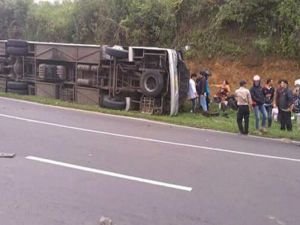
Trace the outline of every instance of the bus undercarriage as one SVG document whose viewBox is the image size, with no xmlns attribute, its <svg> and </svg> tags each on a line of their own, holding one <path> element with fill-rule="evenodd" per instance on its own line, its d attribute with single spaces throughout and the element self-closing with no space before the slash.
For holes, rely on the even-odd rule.
<svg viewBox="0 0 300 225">
<path fill-rule="evenodd" d="M 189 73 L 180 54 L 171 49 L 144 47 L 132 47 L 89 45 L 54 43 L 33 42 L 21 40 L 0 41 L 0 91 L 26 95 L 35 95 L 83 104 L 93 104 L 108 108 L 122 110 L 127 109 L 139 110 L 146 113 L 167 114 L 176 115 L 186 96 L 188 88 Z"/>
</svg>

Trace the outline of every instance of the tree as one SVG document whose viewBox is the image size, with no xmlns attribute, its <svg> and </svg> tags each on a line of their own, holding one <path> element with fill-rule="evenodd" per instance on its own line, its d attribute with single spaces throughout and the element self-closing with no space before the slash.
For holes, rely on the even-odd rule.
<svg viewBox="0 0 300 225">
<path fill-rule="evenodd" d="M 122 13 L 119 7 L 113 8 L 114 5 L 118 6 L 119 5 L 124 4 L 124 1 L 116 2 L 118 1 L 94 0 L 79 0 L 75 2 L 75 9 L 73 13 L 74 24 L 73 24 L 75 32 L 73 38 L 76 42 L 87 43 L 114 44 L 120 44 L 125 43 L 126 36 L 125 29 L 120 25 L 118 20 L 121 20 L 120 15 L 121 17 Z"/>
<path fill-rule="evenodd" d="M 128 9 L 128 13 L 126 17 L 122 22 L 122 26 L 126 27 L 128 38 L 128 42 L 134 45 L 153 45 L 151 46 L 160 45 L 166 45 L 170 46 L 175 38 L 176 24 L 175 14 L 171 5 L 169 0 L 137 1 L 139 0 L 127 0 Z"/>
<path fill-rule="evenodd" d="M 48 2 L 44 2 L 37 4 L 32 5 L 28 13 L 26 21 L 26 39 L 41 41 L 64 42 L 72 42 L 72 14 L 74 10 L 74 4 L 70 1 L 65 1 L 61 4 L 57 3 L 52 4 Z"/>
<path fill-rule="evenodd" d="M 32 3 L 32 0 L 0 0 L 0 37 L 1 39 L 16 38 L 20 38 L 24 36 L 26 23 L 27 13 Z"/>
</svg>

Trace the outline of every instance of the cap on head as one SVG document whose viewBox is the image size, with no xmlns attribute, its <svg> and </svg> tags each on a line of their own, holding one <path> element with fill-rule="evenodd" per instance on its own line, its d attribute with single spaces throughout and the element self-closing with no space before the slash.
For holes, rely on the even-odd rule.
<svg viewBox="0 0 300 225">
<path fill-rule="evenodd" d="M 261 79 L 259 75 L 255 75 L 253 78 L 253 81 L 260 81 Z"/>
</svg>

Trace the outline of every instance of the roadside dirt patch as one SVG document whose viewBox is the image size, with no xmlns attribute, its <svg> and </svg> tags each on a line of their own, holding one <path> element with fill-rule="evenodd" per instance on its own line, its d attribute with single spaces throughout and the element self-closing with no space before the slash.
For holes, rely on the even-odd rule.
<svg viewBox="0 0 300 225">
<path fill-rule="evenodd" d="M 198 72 L 202 69 L 206 68 L 210 69 L 214 73 L 210 80 L 210 84 L 217 84 L 221 83 L 224 79 L 228 80 L 230 84 L 233 89 L 237 87 L 241 79 L 246 79 L 248 82 L 248 88 L 252 83 L 252 78 L 255 74 L 259 74 L 262 78 L 264 83 L 266 79 L 271 78 L 276 82 L 281 78 L 288 79 L 289 83 L 293 86 L 295 80 L 300 78 L 300 61 L 292 60 L 283 60 L 276 58 L 255 58 L 255 56 L 242 58 L 241 60 L 234 60 L 226 58 L 218 58 L 207 60 L 202 60 L 188 61 L 188 65 L 192 73 L 193 72 Z M 216 91 L 215 88 L 212 87 L 213 91 Z"/>
</svg>

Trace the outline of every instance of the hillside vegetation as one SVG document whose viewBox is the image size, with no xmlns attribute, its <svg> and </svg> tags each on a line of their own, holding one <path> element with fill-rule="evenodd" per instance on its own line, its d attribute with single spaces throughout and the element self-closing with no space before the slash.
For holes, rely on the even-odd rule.
<svg viewBox="0 0 300 225">
<path fill-rule="evenodd" d="M 0 39 L 15 38 L 22 38 L 40 41 L 52 41 L 82 43 L 165 46 L 179 48 L 188 44 L 192 46 L 188 56 L 206 56 L 210 57 L 222 55 L 238 56 L 250 54 L 254 51 L 264 55 L 277 55 L 288 57 L 298 58 L 300 53 L 300 0 L 253 0 L 249 1 L 239 0 L 85 0 L 65 1 L 61 4 L 52 4 L 45 2 L 38 4 L 33 3 L 33 0 L 0 0 Z"/>
<path fill-rule="evenodd" d="M 162 0 L 65 0 L 62 4 L 45 2 L 37 4 L 30 0 L 0 0 L 0 39 L 19 38 L 37 41 L 108 44 L 156 46 L 180 49 L 187 45 L 191 47 L 185 54 L 192 71 L 198 71 L 202 68 L 210 68 L 214 73 L 213 82 L 219 82 L 223 79 L 227 79 L 232 83 L 237 84 L 239 79 L 244 78 L 250 79 L 253 74 L 260 73 L 264 78 L 271 77 L 278 79 L 283 76 L 292 81 L 299 77 L 300 41 L 300 0 Z"/>
</svg>

